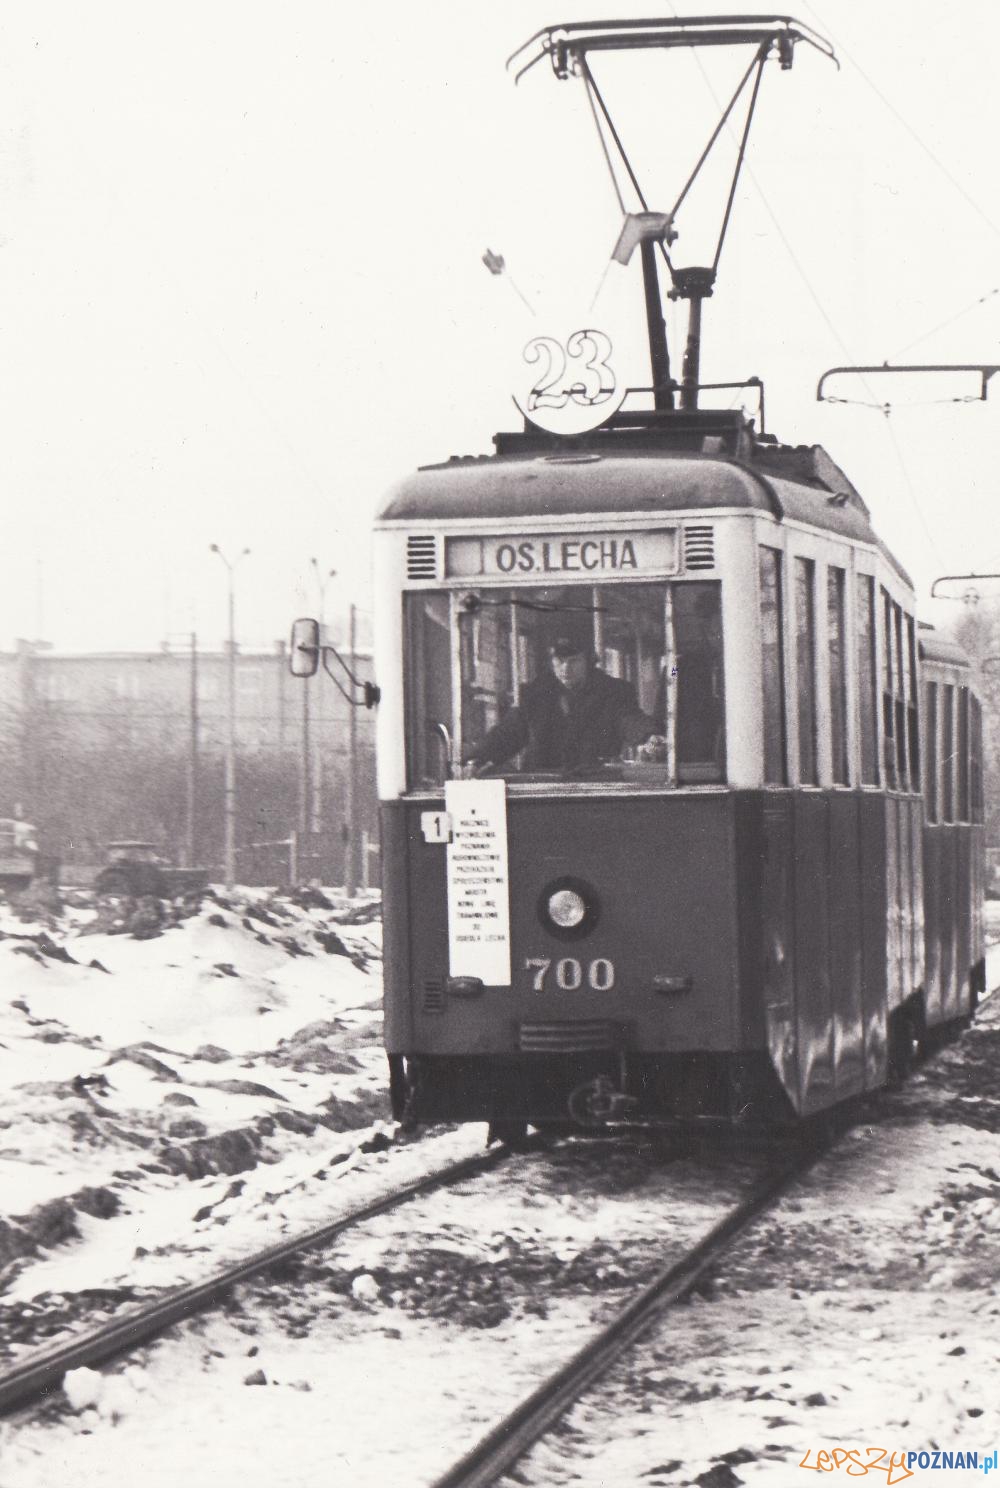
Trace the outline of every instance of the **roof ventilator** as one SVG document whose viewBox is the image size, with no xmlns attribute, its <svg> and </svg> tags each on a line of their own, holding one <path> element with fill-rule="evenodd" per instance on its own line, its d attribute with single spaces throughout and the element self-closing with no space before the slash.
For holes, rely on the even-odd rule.
<svg viewBox="0 0 1000 1488">
<path fill-rule="evenodd" d="M 714 535 L 712 526 L 689 526 L 684 528 L 684 558 L 686 570 L 706 570 L 714 567 Z"/>
<path fill-rule="evenodd" d="M 437 559 L 436 538 L 432 533 L 424 535 L 410 535 L 407 539 L 407 578 L 413 580 L 433 579 L 437 577 Z"/>
</svg>

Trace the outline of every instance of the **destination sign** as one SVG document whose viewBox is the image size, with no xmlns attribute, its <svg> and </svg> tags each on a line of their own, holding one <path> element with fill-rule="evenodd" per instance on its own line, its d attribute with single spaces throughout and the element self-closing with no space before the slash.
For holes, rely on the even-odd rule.
<svg viewBox="0 0 1000 1488">
<path fill-rule="evenodd" d="M 570 532 L 446 538 L 446 577 L 483 577 L 567 576 L 620 577 L 677 572 L 678 566 L 677 528 L 628 532 Z"/>
</svg>

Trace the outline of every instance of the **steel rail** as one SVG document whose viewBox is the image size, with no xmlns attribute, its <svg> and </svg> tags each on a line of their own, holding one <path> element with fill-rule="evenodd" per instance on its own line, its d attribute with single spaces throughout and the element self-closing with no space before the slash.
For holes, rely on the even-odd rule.
<svg viewBox="0 0 1000 1488">
<path fill-rule="evenodd" d="M 302 1234 L 277 1243 L 223 1269 L 203 1281 L 177 1287 L 163 1297 L 118 1316 L 95 1330 L 33 1353 L 0 1375 L 0 1416 L 25 1405 L 57 1386 L 67 1370 L 84 1366 L 93 1367 L 149 1341 L 185 1317 L 210 1307 L 235 1285 L 251 1279 L 289 1257 L 325 1243 L 355 1225 L 382 1214 L 435 1189 L 489 1169 L 509 1155 L 509 1149 L 501 1146 L 447 1165 Z"/>
<path fill-rule="evenodd" d="M 806 1151 L 768 1177 L 679 1260 L 666 1267 L 603 1329 L 510 1412 L 465 1455 L 433 1483 L 432 1488 L 487 1488 L 497 1482 L 627 1348 L 647 1332 L 667 1309 L 690 1293 L 727 1247 L 798 1178 L 829 1150 L 830 1138 L 811 1143 Z"/>
</svg>

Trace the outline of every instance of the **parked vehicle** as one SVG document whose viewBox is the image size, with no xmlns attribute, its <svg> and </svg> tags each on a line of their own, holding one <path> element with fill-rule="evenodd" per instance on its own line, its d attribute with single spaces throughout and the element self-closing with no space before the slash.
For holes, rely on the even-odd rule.
<svg viewBox="0 0 1000 1488">
<path fill-rule="evenodd" d="M 206 868 L 177 868 L 161 853 L 156 844 L 142 841 L 119 841 L 106 844 L 107 863 L 97 876 L 94 886 L 97 893 L 125 897 L 152 896 L 166 898 L 205 889 L 211 876 Z"/>
</svg>

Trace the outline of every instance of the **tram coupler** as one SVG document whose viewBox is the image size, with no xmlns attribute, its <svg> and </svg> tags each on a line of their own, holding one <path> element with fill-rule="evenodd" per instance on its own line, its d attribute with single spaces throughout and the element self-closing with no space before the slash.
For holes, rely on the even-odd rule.
<svg viewBox="0 0 1000 1488">
<path fill-rule="evenodd" d="M 568 1109 L 573 1120 L 580 1125 L 589 1127 L 600 1126 L 623 1119 L 629 1110 L 637 1104 L 637 1099 L 616 1087 L 608 1076 L 601 1074 L 573 1090 L 568 1099 Z"/>
</svg>

